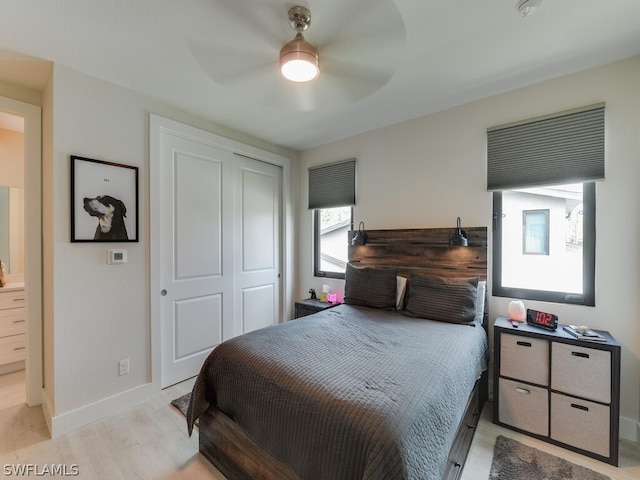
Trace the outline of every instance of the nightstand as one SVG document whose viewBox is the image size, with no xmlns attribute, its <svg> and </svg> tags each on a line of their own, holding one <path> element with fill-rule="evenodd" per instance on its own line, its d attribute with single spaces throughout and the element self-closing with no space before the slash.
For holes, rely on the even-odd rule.
<svg viewBox="0 0 640 480">
<path fill-rule="evenodd" d="M 322 302 L 316 299 L 303 299 L 295 302 L 295 319 L 299 318 L 340 305 L 340 303 L 334 303 Z"/>
<path fill-rule="evenodd" d="M 498 317 L 494 324 L 494 401 L 493 405 L 494 423 L 522 432 L 537 438 L 617 466 L 618 453 L 620 400 L 620 365 L 621 347 L 607 331 L 597 331 L 606 338 L 606 342 L 580 341 L 564 331 L 560 325 L 554 332 L 522 323 L 515 329 L 506 317 Z"/>
</svg>

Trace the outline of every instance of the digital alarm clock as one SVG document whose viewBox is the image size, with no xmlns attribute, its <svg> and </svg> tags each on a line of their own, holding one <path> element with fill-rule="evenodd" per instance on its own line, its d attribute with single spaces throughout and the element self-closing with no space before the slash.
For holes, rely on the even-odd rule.
<svg viewBox="0 0 640 480">
<path fill-rule="evenodd" d="M 557 329 L 558 323 L 558 316 L 554 314 L 544 312 L 531 309 L 527 309 L 527 313 L 526 318 L 527 324 L 533 325 L 539 327 L 552 331 Z"/>
</svg>

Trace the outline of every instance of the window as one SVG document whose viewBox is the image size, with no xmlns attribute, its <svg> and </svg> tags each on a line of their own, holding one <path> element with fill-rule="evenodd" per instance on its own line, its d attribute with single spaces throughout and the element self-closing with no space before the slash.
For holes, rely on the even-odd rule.
<svg viewBox="0 0 640 480">
<path fill-rule="evenodd" d="M 348 261 L 348 231 L 353 228 L 352 215 L 353 208 L 349 206 L 314 210 L 314 275 L 333 278 L 345 278 L 346 265 Z"/>
<path fill-rule="evenodd" d="M 594 306 L 595 274 L 595 182 L 581 184 L 571 184 L 494 192 L 494 208 L 493 295 L 563 303 L 574 303 Z"/>
<path fill-rule="evenodd" d="M 355 202 L 355 158 L 343 161 L 309 168 L 309 209 L 313 211 L 314 239 L 314 275 L 323 277 L 340 278 L 345 278 L 346 265 L 348 261 L 348 232 L 353 226 L 353 206 Z"/>
<path fill-rule="evenodd" d="M 523 254 L 528 255 L 549 255 L 549 215 L 550 210 L 523 210 Z"/>
<path fill-rule="evenodd" d="M 604 160 L 605 144 L 605 105 L 600 104 L 578 108 L 568 111 L 487 129 L 487 189 L 494 192 L 493 259 L 492 295 L 553 302 L 595 306 L 595 249 L 596 181 L 605 178 Z"/>
</svg>

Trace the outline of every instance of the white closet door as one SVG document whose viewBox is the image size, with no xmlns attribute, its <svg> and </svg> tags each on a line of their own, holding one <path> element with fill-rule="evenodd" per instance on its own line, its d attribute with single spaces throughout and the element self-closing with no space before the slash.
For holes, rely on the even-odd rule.
<svg viewBox="0 0 640 480">
<path fill-rule="evenodd" d="M 160 304 L 156 310 L 160 318 L 161 384 L 163 388 L 197 375 L 206 357 L 216 345 L 234 336 L 279 322 L 281 315 L 281 265 L 282 167 L 236 154 L 211 142 L 211 134 L 184 126 L 184 132 L 160 127 L 158 136 L 157 185 L 152 181 L 152 200 L 157 199 L 157 214 L 152 216 L 152 232 L 158 232 L 157 238 L 159 265 L 152 264 L 152 271 L 158 275 L 158 292 L 152 294 L 152 300 Z"/>
<path fill-rule="evenodd" d="M 160 309 L 162 328 L 162 386 L 165 387 L 196 375 L 209 352 L 225 338 L 233 335 L 233 218 L 231 208 L 233 197 L 233 154 L 209 145 L 163 132 L 160 138 L 160 220 L 160 274 L 161 278 Z"/>
<path fill-rule="evenodd" d="M 277 323 L 280 316 L 280 259 L 282 172 L 281 167 L 249 158 L 238 156 L 239 180 L 236 192 L 236 227 L 237 237 L 241 239 L 236 245 L 234 266 L 237 289 L 236 310 L 240 320 L 241 334 Z"/>
</svg>

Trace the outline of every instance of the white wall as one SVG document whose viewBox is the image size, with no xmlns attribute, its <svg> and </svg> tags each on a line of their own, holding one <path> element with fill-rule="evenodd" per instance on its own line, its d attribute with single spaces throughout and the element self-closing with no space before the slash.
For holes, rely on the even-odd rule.
<svg viewBox="0 0 640 480">
<path fill-rule="evenodd" d="M 640 235 L 640 56 L 603 67 L 549 81 L 379 130 L 370 132 L 303 152 L 300 168 L 299 261 L 298 298 L 304 298 L 308 289 L 330 283 L 333 290 L 343 290 L 343 281 L 314 278 L 312 267 L 312 216 L 305 206 L 309 166 L 355 157 L 357 161 L 357 204 L 354 210 L 355 222 L 364 221 L 367 229 L 438 227 L 454 227 L 457 215 L 461 217 L 463 226 L 491 226 L 492 196 L 486 190 L 486 128 L 493 126 L 606 101 L 606 179 L 597 186 L 596 308 L 532 302 L 525 302 L 527 306 L 557 313 L 561 322 L 587 324 L 594 328 L 609 330 L 622 345 L 621 434 L 627 438 L 636 439 L 635 423 L 640 416 L 640 311 L 636 301 L 640 287 L 640 250 L 633 245 Z M 505 313 L 510 299 L 489 297 L 489 313 L 491 318 Z"/>
<path fill-rule="evenodd" d="M 45 112 L 45 122 L 52 130 L 50 139 L 45 132 L 45 148 L 51 148 L 44 155 L 44 213 L 51 216 L 44 222 L 47 277 L 45 281 L 45 370 L 46 398 L 45 412 L 52 417 L 52 428 L 54 436 L 84 423 L 95 420 L 154 393 L 149 387 L 151 380 L 149 278 L 149 113 L 155 113 L 266 150 L 291 158 L 297 154 L 197 118 L 150 98 L 56 64 L 53 69 L 53 77 L 45 92 L 45 107 L 53 113 Z M 128 250 L 128 263 L 124 265 L 106 265 L 107 251 L 113 244 L 70 243 L 70 159 L 72 154 L 95 159 L 137 166 L 139 170 L 139 242 L 115 244 Z M 118 362 L 122 359 L 130 359 L 130 374 L 118 376 Z"/>
</svg>

